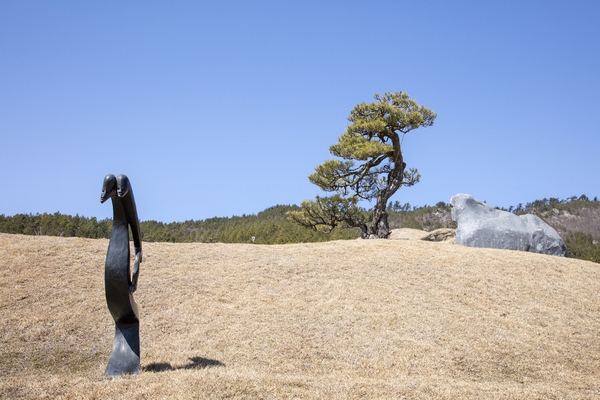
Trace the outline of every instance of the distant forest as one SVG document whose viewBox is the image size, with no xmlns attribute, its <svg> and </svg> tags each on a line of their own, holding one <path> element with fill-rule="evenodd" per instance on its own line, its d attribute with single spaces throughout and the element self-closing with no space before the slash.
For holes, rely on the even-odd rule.
<svg viewBox="0 0 600 400">
<path fill-rule="evenodd" d="M 254 215 L 213 218 L 180 222 L 165 223 L 151 220 L 141 222 L 142 239 L 147 242 L 166 242 L 185 243 L 192 242 L 213 243 L 217 242 L 228 243 L 281 244 L 292 243 L 321 242 L 330 240 L 353 239 L 360 237 L 360 231 L 353 229 L 336 229 L 328 234 L 316 232 L 301 227 L 287 220 L 286 211 L 300 209 L 295 205 L 276 205 Z M 592 200 L 584 195 L 560 200 L 556 198 L 543 199 L 502 209 L 519 215 L 527 213 L 535 214 L 555 228 L 565 241 L 571 257 L 600 263 L 600 203 L 596 197 Z M 51 214 L 17 214 L 13 216 L 0 215 L 0 233 L 39 235 L 92 238 L 109 238 L 112 227 L 112 219 L 98 220 L 94 217 L 73 216 L 57 213 Z M 412 206 L 408 203 L 402 204 L 396 201 L 388 204 L 389 223 L 391 229 L 408 228 L 430 231 L 440 228 L 456 228 L 456 223 L 451 220 L 449 203 L 440 202 L 432 206 Z"/>
<path fill-rule="evenodd" d="M 286 211 L 296 210 L 299 206 L 276 205 L 254 215 L 209 218 L 205 220 L 190 220 L 183 222 L 164 223 L 152 220 L 140 222 L 143 242 L 163 242 L 186 243 L 191 242 L 214 243 L 228 243 L 283 244 L 287 243 L 318 242 L 341 239 L 354 239 L 360 235 L 352 230 L 337 229 L 329 234 L 314 232 L 296 225 L 286 219 Z M 53 214 L 18 214 L 11 217 L 0 215 L 0 232 L 17 234 L 96 238 L 109 238 L 112 227 L 112 219 L 98 220 L 94 217 L 90 218 L 62 214 L 57 212 Z"/>
</svg>

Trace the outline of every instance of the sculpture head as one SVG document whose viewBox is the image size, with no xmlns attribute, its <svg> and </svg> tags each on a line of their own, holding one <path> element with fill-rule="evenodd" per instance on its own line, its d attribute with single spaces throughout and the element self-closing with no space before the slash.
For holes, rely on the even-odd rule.
<svg viewBox="0 0 600 400">
<path fill-rule="evenodd" d="M 104 179 L 102 189 L 100 201 L 103 203 L 110 198 L 117 195 L 117 180 L 114 175 L 108 173 Z"/>
<path fill-rule="evenodd" d="M 129 193 L 130 189 L 130 184 L 129 180 L 126 175 L 122 174 L 120 174 L 116 179 L 116 185 L 117 195 L 121 198 L 122 198 Z"/>
</svg>

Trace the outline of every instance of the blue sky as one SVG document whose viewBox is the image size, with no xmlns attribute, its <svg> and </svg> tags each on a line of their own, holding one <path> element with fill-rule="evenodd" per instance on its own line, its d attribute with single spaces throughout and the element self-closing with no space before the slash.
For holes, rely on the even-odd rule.
<svg viewBox="0 0 600 400">
<path fill-rule="evenodd" d="M 600 196 L 598 177 L 600 170 L 600 2 L 596 1 L 261 1 L 185 2 L 1 1 L 0 9 L 0 175 L 4 188 L 0 197 L 0 214 L 57 212 L 102 218 L 112 217 L 111 205 L 98 202 L 104 175 L 126 173 L 131 180 L 141 220 L 180 221 L 256 213 L 275 204 L 295 204 L 323 193 L 306 179 L 320 163 L 332 157 L 327 150 L 345 130 L 350 110 L 358 103 L 372 101 L 374 94 L 402 90 L 439 115 L 433 127 L 413 131 L 404 138 L 403 151 L 408 166 L 418 168 L 423 178 L 417 186 L 400 189 L 391 200 L 417 205 L 432 204 L 466 192 L 494 206 L 509 206 L 547 197 Z"/>
</svg>

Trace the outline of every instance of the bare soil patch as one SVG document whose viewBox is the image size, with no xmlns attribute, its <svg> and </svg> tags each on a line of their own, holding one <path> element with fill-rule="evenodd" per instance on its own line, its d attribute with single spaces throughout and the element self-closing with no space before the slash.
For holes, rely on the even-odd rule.
<svg viewBox="0 0 600 400">
<path fill-rule="evenodd" d="M 141 308 L 141 374 L 109 379 L 102 375 L 111 350 L 114 325 L 105 304 L 103 270 L 108 240 L 0 234 L 0 398 L 32 399 L 203 398 L 314 398 L 559 399 L 591 399 L 600 397 L 600 265 L 591 262 L 506 250 L 468 248 L 456 245 L 415 240 L 357 240 L 307 244 L 275 245 L 145 243 L 137 300 Z"/>
</svg>

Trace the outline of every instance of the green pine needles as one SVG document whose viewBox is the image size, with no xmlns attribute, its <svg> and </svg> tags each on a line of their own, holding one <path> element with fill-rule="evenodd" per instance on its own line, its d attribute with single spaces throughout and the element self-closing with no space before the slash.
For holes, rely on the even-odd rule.
<svg viewBox="0 0 600 400">
<path fill-rule="evenodd" d="M 382 96 L 375 94 L 375 102 L 358 104 L 351 112 L 348 119 L 351 123 L 335 144 L 330 147 L 331 154 L 341 159 L 329 160 L 315 168 L 315 172 L 308 177 L 310 181 L 325 191 L 335 193 L 328 197 L 320 197 L 302 202 L 300 210 L 288 212 L 288 219 L 300 225 L 317 231 L 328 232 L 339 226 L 343 227 L 360 228 L 362 238 L 387 238 L 390 232 L 387 220 L 386 206 L 389 199 L 401 186 L 412 186 L 419 181 L 420 175 L 416 169 L 406 169 L 401 147 L 402 136 L 414 129 L 433 125 L 436 116 L 434 112 L 418 104 L 403 92 L 387 92 Z M 375 201 L 375 206 L 370 210 L 363 209 L 357 205 L 362 200 Z"/>
</svg>

